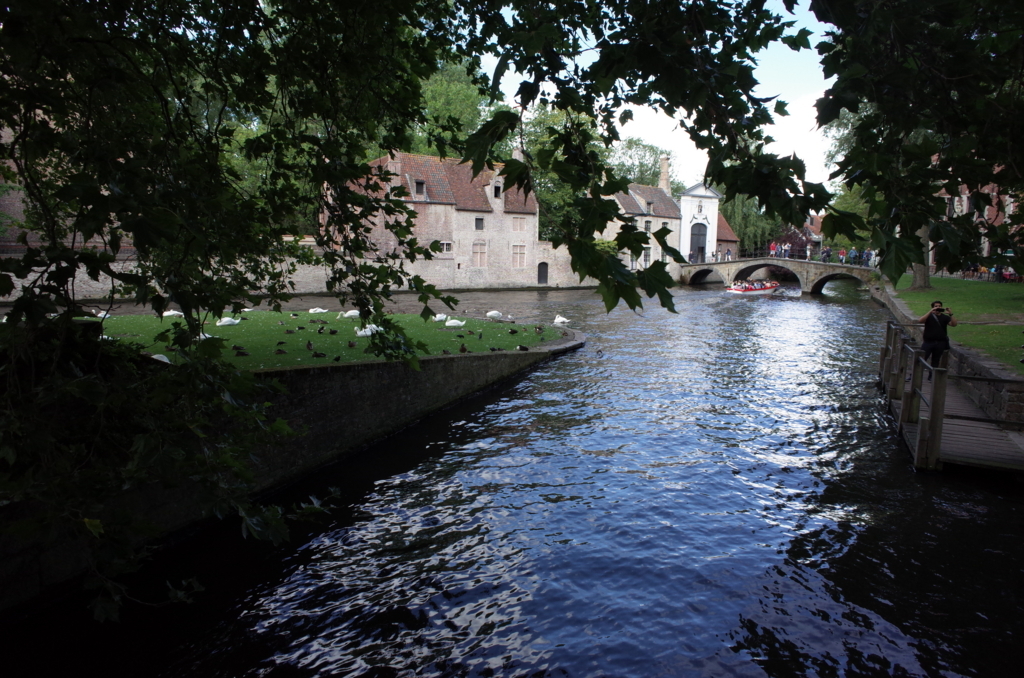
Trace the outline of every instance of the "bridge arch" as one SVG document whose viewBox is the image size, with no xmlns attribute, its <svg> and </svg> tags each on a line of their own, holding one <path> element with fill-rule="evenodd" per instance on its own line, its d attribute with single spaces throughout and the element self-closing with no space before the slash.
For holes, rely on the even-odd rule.
<svg viewBox="0 0 1024 678">
<path fill-rule="evenodd" d="M 863 276 L 855 275 L 845 272 L 836 272 L 827 274 L 813 280 L 808 291 L 812 294 L 821 294 L 826 283 L 838 279 L 847 279 L 856 280 L 864 284 L 868 284 L 868 281 Z"/>
<path fill-rule="evenodd" d="M 717 273 L 721 276 L 721 271 L 716 270 L 715 268 L 708 267 L 706 268 L 701 268 L 694 271 L 690 274 L 688 284 L 693 285 L 702 284 L 706 282 L 710 275 Z M 725 282 L 728 284 L 729 280 Z M 723 280 L 725 279 L 723 275 Z"/>
<path fill-rule="evenodd" d="M 803 293 L 820 293 L 827 282 L 839 278 L 857 279 L 870 286 L 877 275 L 877 270 L 852 265 L 801 260 L 761 257 L 741 260 L 685 264 L 678 267 L 678 278 L 684 284 L 699 284 L 707 281 L 710 276 L 717 274 L 727 286 L 738 279 L 748 278 L 759 269 L 773 266 L 786 269 L 796 277 Z"/>
<path fill-rule="evenodd" d="M 735 272 L 733 278 L 729 282 L 745 279 L 749 278 L 753 273 L 764 268 L 773 267 L 777 267 L 786 269 L 796 277 L 802 289 L 804 289 L 804 276 L 789 266 L 785 264 L 786 260 L 773 260 L 766 261 L 763 260 L 750 263 L 739 268 Z"/>
</svg>

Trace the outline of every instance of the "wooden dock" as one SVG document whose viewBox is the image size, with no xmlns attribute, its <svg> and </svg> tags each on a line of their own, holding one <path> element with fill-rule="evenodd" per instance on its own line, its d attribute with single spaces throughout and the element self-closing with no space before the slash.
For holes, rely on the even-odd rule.
<svg viewBox="0 0 1024 678">
<path fill-rule="evenodd" d="M 890 321 L 880 358 L 879 381 L 885 393 L 889 408 L 899 424 L 899 433 L 911 451 L 915 467 L 921 469 L 940 470 L 945 463 L 987 468 L 1024 471 L 1024 422 L 991 419 L 954 386 L 961 379 L 985 379 L 976 377 L 962 377 L 948 374 L 945 366 L 948 353 L 943 358 L 943 367 L 933 368 L 924 360 L 922 351 L 915 346 L 899 324 Z"/>
</svg>

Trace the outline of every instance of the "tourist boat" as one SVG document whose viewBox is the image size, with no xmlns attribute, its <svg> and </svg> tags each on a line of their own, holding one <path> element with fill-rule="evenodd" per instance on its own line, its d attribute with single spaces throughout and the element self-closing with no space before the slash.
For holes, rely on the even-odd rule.
<svg viewBox="0 0 1024 678">
<path fill-rule="evenodd" d="M 747 282 L 736 282 L 726 288 L 728 292 L 745 295 L 757 295 L 772 294 L 780 286 L 779 282 L 771 280 Z"/>
</svg>

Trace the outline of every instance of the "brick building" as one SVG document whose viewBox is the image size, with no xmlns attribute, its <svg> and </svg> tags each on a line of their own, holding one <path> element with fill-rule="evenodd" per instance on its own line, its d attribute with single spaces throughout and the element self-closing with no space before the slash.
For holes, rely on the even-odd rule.
<svg viewBox="0 0 1024 678">
<path fill-rule="evenodd" d="M 484 170 L 474 178 L 471 167 L 456 160 L 397 152 L 393 157 L 384 157 L 370 163 L 377 166 L 386 165 L 409 194 L 405 199 L 416 211 L 415 232 L 421 242 L 439 241 L 442 250 L 432 260 L 407 263 L 407 269 L 442 289 L 475 289 L 579 286 L 579 278 L 571 271 L 567 250 L 553 248 L 550 242 L 539 240 L 538 204 L 534 195 L 525 196 L 519 189 L 505 190 L 499 166 L 494 170 Z M 393 235 L 379 224 L 374 227 L 373 239 L 382 250 L 389 250 L 397 245 Z"/>
</svg>

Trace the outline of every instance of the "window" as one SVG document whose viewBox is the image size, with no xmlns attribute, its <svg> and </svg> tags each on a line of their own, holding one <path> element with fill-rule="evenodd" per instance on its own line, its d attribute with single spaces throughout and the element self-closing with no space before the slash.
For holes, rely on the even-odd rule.
<svg viewBox="0 0 1024 678">
<path fill-rule="evenodd" d="M 512 230 L 515 232 L 524 232 L 527 230 L 525 217 L 513 217 L 513 225 Z"/>
<path fill-rule="evenodd" d="M 499 198 L 501 197 L 502 187 L 500 184 L 495 184 L 493 187 L 493 194 L 495 198 Z"/>
<path fill-rule="evenodd" d="M 425 196 L 425 181 L 417 180 L 415 183 L 415 195 L 420 196 Z"/>
<path fill-rule="evenodd" d="M 487 253 L 486 250 L 486 242 L 474 242 L 472 248 L 472 263 L 473 267 L 486 267 L 487 263 L 486 258 Z"/>
<path fill-rule="evenodd" d="M 660 261 L 663 263 L 667 263 L 668 259 L 667 254 L 663 249 L 660 254 Z"/>
<path fill-rule="evenodd" d="M 644 229 L 646 233 L 650 233 L 651 231 L 652 223 L 650 220 L 646 220 L 644 224 Z"/>
<path fill-rule="evenodd" d="M 637 266 L 637 260 L 636 256 L 632 255 L 630 257 L 630 270 L 636 270 Z"/>
<path fill-rule="evenodd" d="M 484 220 L 481 216 L 475 219 L 475 230 L 480 231 L 484 230 Z"/>
<path fill-rule="evenodd" d="M 643 250 L 643 264 L 645 268 L 649 267 L 651 262 L 651 248 L 646 246 Z"/>
<path fill-rule="evenodd" d="M 662 222 L 661 226 L 662 226 L 663 229 L 667 229 L 669 227 L 669 223 L 667 222 Z"/>
<path fill-rule="evenodd" d="M 449 254 L 453 251 L 452 247 L 454 245 L 450 242 L 440 242 L 440 252 Z"/>
<path fill-rule="evenodd" d="M 526 264 L 526 245 L 512 245 L 512 264 L 513 268 L 525 268 Z"/>
<path fill-rule="evenodd" d="M 650 214 L 651 213 L 653 212 L 653 203 L 651 202 L 647 202 L 646 205 L 646 213 Z"/>
</svg>

